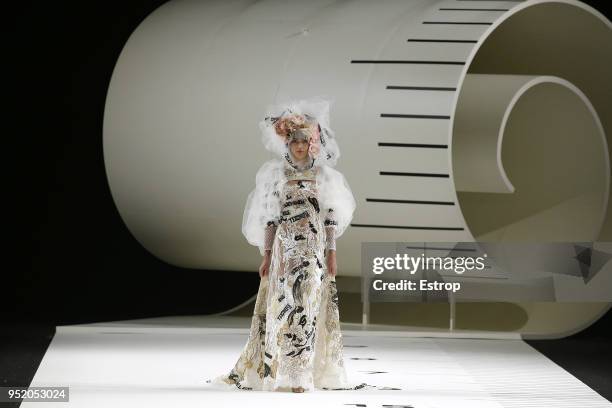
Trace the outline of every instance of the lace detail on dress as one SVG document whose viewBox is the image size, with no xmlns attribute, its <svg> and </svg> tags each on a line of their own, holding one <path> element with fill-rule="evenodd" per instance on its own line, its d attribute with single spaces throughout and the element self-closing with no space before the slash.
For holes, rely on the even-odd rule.
<svg viewBox="0 0 612 408">
<path fill-rule="evenodd" d="M 367 386 L 363 384 L 354 387 L 348 386 L 343 358 L 343 344 L 339 320 L 338 296 L 335 277 L 328 273 L 324 258 L 326 249 L 334 245 L 334 228 L 333 209 L 322 210 L 319 205 L 316 180 L 300 180 L 296 183 L 286 183 L 281 194 L 281 214 L 276 227 L 275 222 L 269 222 L 266 228 L 266 241 L 271 240 L 271 261 L 269 274 L 261 279 L 248 341 L 237 362 L 229 374 L 218 377 L 213 381 L 234 384 L 241 389 L 270 390 L 288 390 L 292 387 L 302 387 L 306 390 L 320 389 L 358 389 Z"/>
</svg>

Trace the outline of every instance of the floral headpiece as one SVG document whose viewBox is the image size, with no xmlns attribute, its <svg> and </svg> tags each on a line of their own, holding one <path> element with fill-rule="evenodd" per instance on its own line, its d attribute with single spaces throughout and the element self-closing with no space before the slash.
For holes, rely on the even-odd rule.
<svg viewBox="0 0 612 408">
<path fill-rule="evenodd" d="M 289 143 L 295 139 L 306 139 L 309 143 L 309 154 L 313 161 L 312 166 L 324 164 L 334 166 L 340 154 L 333 132 L 329 127 L 329 101 L 318 97 L 305 100 L 300 100 L 268 107 L 268 112 L 265 118 L 259 123 L 262 131 L 262 141 L 267 149 L 285 157 L 289 163 L 293 166 L 289 153 Z"/>
<path fill-rule="evenodd" d="M 308 151 L 312 159 L 316 159 L 320 151 L 320 127 L 315 118 L 307 114 L 296 114 L 289 111 L 286 115 L 278 117 L 271 118 L 271 122 L 274 124 L 274 128 L 278 136 L 282 139 L 285 144 L 289 143 L 293 140 L 299 140 L 304 139 L 308 141 L 309 145 Z"/>
</svg>

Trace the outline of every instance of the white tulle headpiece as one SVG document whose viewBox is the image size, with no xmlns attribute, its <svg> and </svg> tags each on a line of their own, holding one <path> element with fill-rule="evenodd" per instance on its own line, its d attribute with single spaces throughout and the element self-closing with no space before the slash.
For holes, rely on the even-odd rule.
<svg viewBox="0 0 612 408">
<path fill-rule="evenodd" d="M 335 135 L 329 124 L 331 100 L 320 97 L 314 97 L 309 99 L 293 100 L 283 103 L 268 106 L 264 119 L 259 124 L 262 135 L 262 141 L 266 149 L 286 159 L 289 164 L 295 167 L 289 148 L 289 144 L 293 138 L 307 138 L 309 142 L 309 167 L 325 165 L 334 167 L 340 155 L 339 147 L 335 139 Z"/>
<path fill-rule="evenodd" d="M 256 184 L 255 189 L 249 194 L 243 215 L 242 232 L 250 244 L 258 246 L 263 256 L 264 250 L 264 231 L 270 223 L 278 224 L 281 215 L 283 186 L 287 183 L 287 174 L 308 173 L 303 170 L 316 167 L 313 171 L 316 175 L 319 207 L 324 211 L 333 210 L 336 221 L 335 238 L 340 237 L 350 223 L 356 204 L 351 190 L 343 174 L 333 168 L 340 155 L 339 148 L 329 124 L 329 113 L 330 101 L 321 97 L 315 97 L 309 99 L 295 100 L 285 103 L 268 106 L 267 113 L 259 125 L 262 132 L 262 140 L 266 149 L 280 156 L 264 163 L 258 171 L 255 178 Z M 309 159 L 306 164 L 294 162 L 288 143 L 295 138 L 309 139 Z"/>
</svg>

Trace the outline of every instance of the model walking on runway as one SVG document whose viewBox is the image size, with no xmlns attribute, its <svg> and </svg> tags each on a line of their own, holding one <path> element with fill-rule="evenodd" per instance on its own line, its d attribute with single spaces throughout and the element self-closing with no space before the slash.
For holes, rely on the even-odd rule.
<svg viewBox="0 0 612 408">
<path fill-rule="evenodd" d="M 261 278 L 248 340 L 233 369 L 227 374 L 215 378 L 213 382 L 231 384 L 241 389 L 300 392 L 321 389 L 358 389 L 367 385 L 348 386 L 343 358 L 343 344 L 339 321 L 338 298 L 335 276 L 337 271 L 336 254 L 336 239 L 342 235 L 352 218 L 355 207 L 355 200 L 344 176 L 333 168 L 339 156 L 339 148 L 329 124 L 329 103 L 326 99 L 314 98 L 269 107 L 267 114 L 260 124 L 265 148 L 281 156 L 263 164 L 257 173 L 255 188 L 248 197 L 244 213 L 242 231 L 249 243 L 258 246 L 263 257 L 259 272 Z"/>
</svg>

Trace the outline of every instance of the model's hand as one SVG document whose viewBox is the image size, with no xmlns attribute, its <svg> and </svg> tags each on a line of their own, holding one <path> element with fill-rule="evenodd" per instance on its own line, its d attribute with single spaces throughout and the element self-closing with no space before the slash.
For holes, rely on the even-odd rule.
<svg viewBox="0 0 612 408">
<path fill-rule="evenodd" d="M 327 254 L 326 261 L 328 273 L 333 276 L 335 276 L 337 272 L 336 255 L 336 251 L 334 250 L 327 250 Z"/>
<path fill-rule="evenodd" d="M 259 268 L 259 274 L 260 278 L 262 278 L 268 274 L 271 261 L 271 250 L 266 250 L 263 257 L 262 262 Z"/>
</svg>

